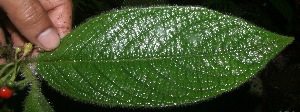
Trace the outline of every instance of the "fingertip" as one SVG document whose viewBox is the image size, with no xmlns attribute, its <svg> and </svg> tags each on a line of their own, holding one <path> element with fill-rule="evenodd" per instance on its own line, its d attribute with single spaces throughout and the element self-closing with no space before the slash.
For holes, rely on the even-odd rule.
<svg viewBox="0 0 300 112">
<path fill-rule="evenodd" d="M 39 35 L 37 38 L 37 41 L 41 44 L 40 47 L 47 51 L 49 51 L 53 50 L 59 46 L 60 42 L 60 37 L 57 31 L 52 28 L 49 28 L 45 30 L 41 33 Z"/>
</svg>

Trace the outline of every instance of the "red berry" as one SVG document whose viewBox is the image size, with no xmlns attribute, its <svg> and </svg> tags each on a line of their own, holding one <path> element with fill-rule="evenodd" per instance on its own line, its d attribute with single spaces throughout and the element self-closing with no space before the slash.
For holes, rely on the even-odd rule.
<svg viewBox="0 0 300 112">
<path fill-rule="evenodd" d="M 9 88 L 5 86 L 4 85 L 1 89 L 0 87 L 0 98 L 4 99 L 8 99 L 9 98 L 13 95 L 13 91 Z"/>
</svg>

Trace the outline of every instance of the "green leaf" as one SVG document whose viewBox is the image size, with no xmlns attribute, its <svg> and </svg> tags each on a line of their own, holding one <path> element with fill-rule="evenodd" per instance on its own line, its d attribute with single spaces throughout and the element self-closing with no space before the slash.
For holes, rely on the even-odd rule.
<svg viewBox="0 0 300 112">
<path fill-rule="evenodd" d="M 27 112 L 54 112 L 54 111 L 44 96 L 41 92 L 39 83 L 35 76 L 32 73 L 27 66 L 24 66 L 26 75 L 30 81 L 31 80 L 32 80 L 31 89 L 29 92 L 29 93 L 25 100 L 25 104 L 24 107 L 25 107 L 24 111 Z"/>
<path fill-rule="evenodd" d="M 41 54 L 38 59 L 38 71 L 49 84 L 51 86 L 64 94 L 79 100 L 97 104 L 131 106 L 144 106 L 159 107 L 184 104 L 210 99 L 225 92 L 233 89 L 244 83 L 248 78 L 254 75 L 266 65 L 274 56 L 288 45 L 294 39 L 269 32 L 244 21 L 244 20 L 226 15 L 201 7 L 189 7 L 168 6 L 164 7 L 136 8 L 113 11 L 93 18 L 73 30 L 70 34 L 63 38 L 60 46 L 55 51 Z"/>
<path fill-rule="evenodd" d="M 47 101 L 46 99 L 39 90 L 33 89 L 31 89 L 31 90 L 25 101 L 25 112 L 54 112 L 54 111 Z"/>
</svg>

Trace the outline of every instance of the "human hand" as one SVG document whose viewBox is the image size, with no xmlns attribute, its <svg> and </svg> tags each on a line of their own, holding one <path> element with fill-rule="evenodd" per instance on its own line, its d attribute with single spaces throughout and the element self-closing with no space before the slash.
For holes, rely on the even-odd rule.
<svg viewBox="0 0 300 112">
<path fill-rule="evenodd" d="M 1 21 L 3 24 L 0 28 L 0 45 L 6 45 L 5 37 L 3 29 L 7 29 L 10 34 L 11 39 L 13 44 L 17 46 L 23 45 L 26 41 L 30 42 L 46 51 L 50 51 L 54 49 L 58 46 L 60 42 L 60 38 L 64 36 L 71 31 L 72 17 L 72 0 L 0 0 L 0 6 L 3 11 L 0 14 Z"/>
</svg>

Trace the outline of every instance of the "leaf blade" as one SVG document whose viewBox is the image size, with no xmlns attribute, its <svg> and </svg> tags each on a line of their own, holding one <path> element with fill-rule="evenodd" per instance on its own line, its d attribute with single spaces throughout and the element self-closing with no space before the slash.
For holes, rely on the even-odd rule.
<svg viewBox="0 0 300 112">
<path fill-rule="evenodd" d="M 44 53 L 39 58 L 38 69 L 42 76 L 51 86 L 65 94 L 69 95 L 77 99 L 99 104 L 132 106 L 165 106 L 190 103 L 211 98 L 226 91 L 230 90 L 238 86 L 244 82 L 267 64 L 267 62 L 292 41 L 292 39 L 269 32 L 248 23 L 238 18 L 233 17 L 200 7 L 153 7 L 149 8 L 137 8 L 115 11 L 93 18 L 77 28 L 63 40 L 59 48 L 52 53 Z"/>
<path fill-rule="evenodd" d="M 32 72 L 28 66 L 24 66 L 24 71 L 26 74 L 27 80 L 31 80 L 31 85 L 29 93 L 26 98 L 25 100 L 24 111 L 27 112 L 54 112 L 54 111 L 47 100 L 41 92 L 40 87 L 40 85 L 37 78 L 34 76 Z"/>
</svg>

